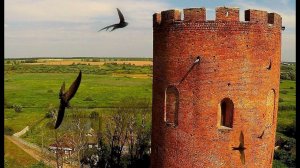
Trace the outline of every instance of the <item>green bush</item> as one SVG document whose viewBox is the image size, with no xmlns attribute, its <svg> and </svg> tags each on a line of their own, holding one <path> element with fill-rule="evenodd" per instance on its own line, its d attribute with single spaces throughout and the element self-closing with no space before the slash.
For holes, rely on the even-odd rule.
<svg viewBox="0 0 300 168">
<path fill-rule="evenodd" d="M 50 89 L 46 92 L 49 93 L 53 93 L 53 91 L 54 90 Z"/>
<path fill-rule="evenodd" d="M 90 118 L 94 118 L 94 119 L 99 117 L 99 113 L 95 111 L 94 111 L 90 113 Z"/>
<path fill-rule="evenodd" d="M 88 97 L 85 98 L 84 101 L 93 101 L 93 99 L 92 98 L 88 96 Z"/>
<path fill-rule="evenodd" d="M 279 160 L 275 160 L 274 158 L 272 168 L 288 168 L 287 165 L 286 165 L 280 161 Z"/>
<path fill-rule="evenodd" d="M 38 61 L 35 59 L 25 59 L 24 63 L 36 63 Z"/>
<path fill-rule="evenodd" d="M 280 93 L 285 94 L 289 93 L 288 92 L 287 90 L 283 90 L 281 91 L 280 92 Z"/>
<path fill-rule="evenodd" d="M 4 126 L 4 134 L 7 135 L 13 135 L 14 134 L 14 130 L 11 128 L 7 126 Z"/>
<path fill-rule="evenodd" d="M 49 166 L 45 166 L 47 165 L 42 161 L 39 161 L 39 162 L 31 165 L 30 168 L 46 168 Z"/>
<path fill-rule="evenodd" d="M 278 160 L 285 164 L 290 168 L 295 168 L 296 166 L 296 158 L 291 156 L 291 153 L 287 151 L 283 150 L 279 150 L 281 149 L 277 150 L 274 153 L 274 159 Z"/>
<path fill-rule="evenodd" d="M 20 113 L 18 112 L 22 112 L 22 110 L 23 110 L 21 105 L 15 105 L 17 104 L 13 105 L 13 107 L 15 111 L 15 112 Z"/>
<path fill-rule="evenodd" d="M 279 105 L 278 109 L 281 111 L 288 110 L 296 110 L 296 106 L 294 105 Z"/>
<path fill-rule="evenodd" d="M 279 102 L 283 102 L 285 101 L 281 98 L 279 98 Z"/>
</svg>

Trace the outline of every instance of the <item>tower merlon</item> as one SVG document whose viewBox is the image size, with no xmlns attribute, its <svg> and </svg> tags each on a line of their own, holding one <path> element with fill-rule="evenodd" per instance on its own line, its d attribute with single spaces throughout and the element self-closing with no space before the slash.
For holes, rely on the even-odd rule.
<svg viewBox="0 0 300 168">
<path fill-rule="evenodd" d="M 190 22 L 197 21 L 206 21 L 206 9 L 204 8 L 185 8 L 187 9 L 183 9 L 184 13 L 184 21 L 192 21 Z"/>
<path fill-rule="evenodd" d="M 268 13 L 267 11 L 257 10 L 251 9 L 247 9 L 249 10 L 245 10 L 245 21 L 247 21 L 257 23 L 267 24 L 268 22 Z"/>
<path fill-rule="evenodd" d="M 157 13 L 153 14 L 153 25 L 159 25 L 161 22 L 161 13 Z"/>
<path fill-rule="evenodd" d="M 268 23 L 271 24 L 277 25 L 281 27 L 282 23 L 282 19 L 280 15 L 276 13 L 268 13 Z"/>
<path fill-rule="evenodd" d="M 162 11 L 161 14 L 161 21 L 162 25 L 164 23 L 173 23 L 175 21 L 180 21 L 181 19 L 181 12 L 177 9 L 170 9 L 172 10 Z"/>
<path fill-rule="evenodd" d="M 216 7 L 216 21 L 239 21 L 239 8 L 235 7 Z"/>
</svg>

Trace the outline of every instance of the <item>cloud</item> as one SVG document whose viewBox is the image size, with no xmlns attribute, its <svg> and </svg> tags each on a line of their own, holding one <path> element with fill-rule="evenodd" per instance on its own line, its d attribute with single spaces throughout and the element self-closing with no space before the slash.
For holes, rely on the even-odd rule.
<svg viewBox="0 0 300 168">
<path fill-rule="evenodd" d="M 45 56 L 139 56 L 152 56 L 152 15 L 156 12 L 174 8 L 182 9 L 186 6 L 193 7 L 199 5 L 194 1 L 183 1 L 135 0 L 52 0 L 5 0 L 5 57 Z M 283 47 L 282 51 L 283 59 L 291 59 L 295 58 L 294 49 L 295 51 L 295 9 L 292 9 L 290 1 L 286 0 L 279 0 L 275 2 L 266 0 L 252 1 L 239 0 L 237 1 L 222 1 L 214 2 L 210 1 L 201 3 L 201 7 L 205 7 L 207 12 L 207 20 L 214 19 L 215 15 L 215 7 L 225 4 L 228 6 L 236 6 L 240 7 L 241 20 L 244 20 L 244 14 L 243 10 L 249 9 L 256 9 L 265 10 L 269 12 L 276 12 L 282 16 L 283 24 L 286 28 L 282 35 Z M 119 21 L 116 9 L 116 7 L 120 8 L 126 19 L 129 24 L 128 28 L 117 30 L 113 33 L 107 32 L 96 32 L 101 28 Z"/>
<path fill-rule="evenodd" d="M 250 9 L 255 9 L 267 11 L 267 12 L 272 13 L 272 12 L 277 13 L 282 16 L 282 24 L 287 27 L 291 28 L 295 28 L 296 22 L 296 18 L 295 9 L 291 9 L 291 8 L 287 6 L 283 7 L 283 6 L 277 8 L 273 8 L 254 2 L 253 2 L 240 1 L 232 3 L 234 4 L 245 10 Z M 286 4 L 288 3 L 284 1 L 286 0 L 282 0 L 282 4 L 288 5 Z M 244 16 L 244 12 L 241 12 L 243 16 Z M 270 3 L 272 3 L 271 1 Z"/>
</svg>

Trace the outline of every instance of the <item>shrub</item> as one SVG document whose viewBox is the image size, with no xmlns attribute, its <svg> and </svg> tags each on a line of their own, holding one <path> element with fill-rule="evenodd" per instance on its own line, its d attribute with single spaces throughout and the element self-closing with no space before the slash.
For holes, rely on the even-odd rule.
<svg viewBox="0 0 300 168">
<path fill-rule="evenodd" d="M 93 99 L 92 98 L 88 96 L 88 97 L 85 98 L 84 101 L 93 101 Z"/>
<path fill-rule="evenodd" d="M 287 136 L 291 137 L 295 137 L 296 135 L 296 120 L 294 120 L 293 123 L 290 124 L 286 126 L 282 132 L 283 133 Z"/>
<path fill-rule="evenodd" d="M 288 92 L 287 90 L 283 90 L 281 91 L 280 92 L 280 93 L 285 94 L 289 93 Z"/>
<path fill-rule="evenodd" d="M 282 111 L 285 110 L 296 110 L 296 106 L 294 105 L 279 105 L 278 109 Z"/>
<path fill-rule="evenodd" d="M 295 88 L 291 86 L 290 89 L 294 89 Z"/>
<path fill-rule="evenodd" d="M 22 112 L 22 106 L 20 105 L 13 105 L 13 107 L 16 113 L 17 112 Z"/>
<path fill-rule="evenodd" d="M 13 108 L 13 105 L 11 104 L 4 98 L 4 107 L 7 108 Z"/>
<path fill-rule="evenodd" d="M 46 92 L 49 93 L 53 93 L 53 91 L 54 90 L 50 89 Z"/>
<path fill-rule="evenodd" d="M 90 118 L 94 118 L 94 119 L 99 117 L 99 113 L 95 111 L 93 111 L 92 113 L 91 111 Z"/>
<path fill-rule="evenodd" d="M 292 157 L 291 153 L 287 151 L 283 150 L 276 150 L 274 153 L 274 159 L 278 160 L 286 164 L 289 168 L 296 167 L 296 161 L 295 159 L 297 158 Z"/>
<path fill-rule="evenodd" d="M 31 165 L 30 168 L 47 168 L 46 164 L 42 161 L 39 161 L 39 162 Z"/>
<path fill-rule="evenodd" d="M 13 129 L 7 126 L 4 126 L 4 134 L 7 135 L 13 135 L 14 131 Z"/>
<path fill-rule="evenodd" d="M 281 98 L 279 98 L 279 102 L 283 102 L 285 101 Z"/>
<path fill-rule="evenodd" d="M 36 63 L 38 61 L 35 59 L 24 59 L 26 60 L 22 62 L 24 63 Z"/>
</svg>

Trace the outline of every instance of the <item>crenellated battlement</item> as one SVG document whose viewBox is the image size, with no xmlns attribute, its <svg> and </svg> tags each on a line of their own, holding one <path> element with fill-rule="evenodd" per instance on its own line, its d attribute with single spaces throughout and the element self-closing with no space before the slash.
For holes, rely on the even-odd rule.
<svg viewBox="0 0 300 168">
<path fill-rule="evenodd" d="M 245 15 L 244 21 L 240 21 L 240 9 L 236 7 L 216 7 L 215 12 L 216 20 L 206 20 L 206 9 L 203 7 L 200 8 L 189 8 L 183 9 L 183 21 L 181 18 L 181 11 L 177 9 L 173 9 L 160 12 L 162 13 L 157 13 L 153 14 L 153 25 L 154 27 L 162 25 L 169 25 L 173 23 L 203 22 L 211 23 L 214 22 L 236 22 L 240 23 L 263 24 L 268 25 L 266 24 L 271 24 L 277 27 L 281 27 L 282 19 L 280 15 L 276 13 L 269 13 L 266 11 L 261 10 L 249 9 L 244 11 Z"/>
<path fill-rule="evenodd" d="M 198 21 L 206 21 L 206 9 L 204 8 L 188 8 L 183 10 L 184 12 L 184 20 L 187 21 L 193 22 Z"/>
</svg>

